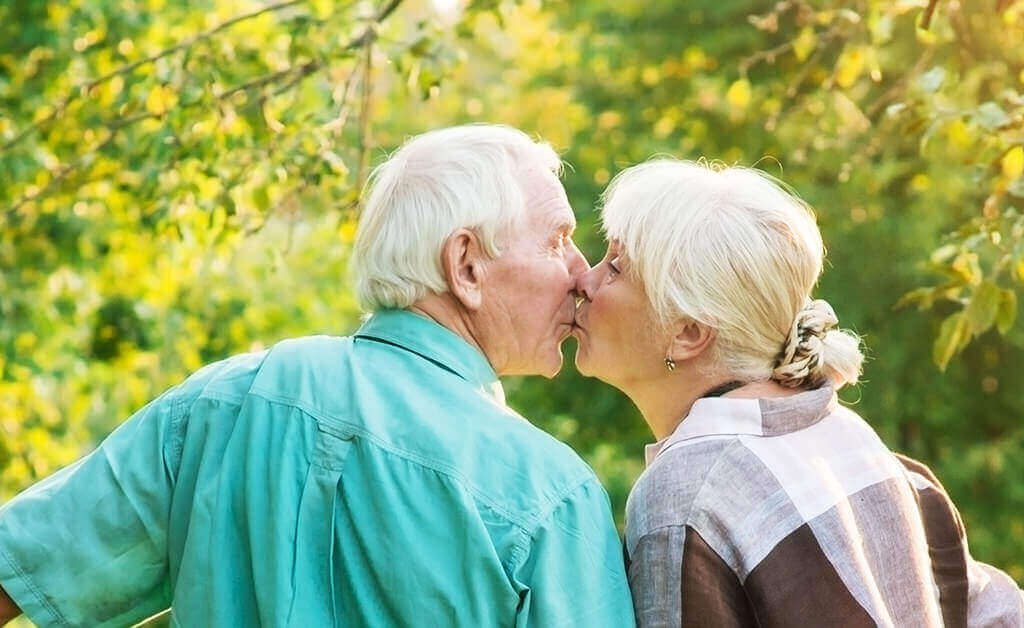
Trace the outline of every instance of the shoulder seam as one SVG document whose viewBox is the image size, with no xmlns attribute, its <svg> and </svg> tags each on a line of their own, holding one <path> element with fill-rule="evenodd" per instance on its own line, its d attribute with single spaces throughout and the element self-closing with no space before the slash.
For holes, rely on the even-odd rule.
<svg viewBox="0 0 1024 628">
<path fill-rule="evenodd" d="M 250 389 L 249 394 L 263 399 L 269 402 L 295 408 L 312 417 L 323 428 L 325 423 L 334 422 L 342 423 L 351 435 L 356 435 L 372 443 L 379 448 L 392 454 L 455 480 L 479 501 L 520 529 L 527 531 L 541 515 L 526 519 L 517 516 L 480 491 L 456 468 L 427 459 L 413 452 L 386 443 L 374 434 L 357 425 L 335 416 L 328 416 L 298 400 L 277 395 L 258 389 Z M 563 496 L 552 499 L 544 508 L 548 511 L 553 510 L 551 504 L 558 504 L 594 476 L 588 471 L 583 479 L 573 484 L 565 491 Z"/>
<path fill-rule="evenodd" d="M 692 527 L 693 512 L 698 509 L 708 483 L 709 479 L 718 467 L 723 464 L 726 456 L 736 449 L 740 448 L 747 449 L 746 445 L 737 437 L 735 441 L 726 446 L 718 455 L 715 461 L 709 468 L 702 481 L 700 486 L 696 492 L 691 510 L 686 519 L 686 524 Z"/>
<path fill-rule="evenodd" d="M 524 526 L 519 526 L 523 533 L 521 540 L 515 543 L 511 549 L 509 559 L 511 573 L 520 561 L 520 555 L 529 550 L 527 546 L 531 543 L 538 531 L 539 524 L 551 517 L 558 508 L 564 504 L 578 491 L 590 482 L 596 481 L 596 477 L 591 473 L 567 489 L 561 497 L 550 502 L 545 509 L 540 511 L 532 519 L 528 528 Z"/>
</svg>

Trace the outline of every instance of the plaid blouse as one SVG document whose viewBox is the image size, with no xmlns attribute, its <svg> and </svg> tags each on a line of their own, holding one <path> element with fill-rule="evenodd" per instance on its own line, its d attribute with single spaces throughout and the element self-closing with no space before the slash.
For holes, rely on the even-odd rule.
<svg viewBox="0 0 1024 628">
<path fill-rule="evenodd" d="M 627 504 L 626 548 L 629 579 L 639 626 L 713 625 L 717 626 L 782 625 L 849 626 L 1024 626 L 1024 594 L 1007 574 L 970 558 L 961 517 L 938 481 L 925 465 L 891 452 L 860 416 L 838 404 L 833 390 L 828 386 L 782 399 L 707 398 L 698 400 L 674 434 L 647 449 L 648 467 L 635 486 Z"/>
</svg>

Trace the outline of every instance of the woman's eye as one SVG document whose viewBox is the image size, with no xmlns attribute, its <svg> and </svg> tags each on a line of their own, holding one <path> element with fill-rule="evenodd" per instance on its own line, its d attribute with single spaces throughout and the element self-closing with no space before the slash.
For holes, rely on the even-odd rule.
<svg viewBox="0 0 1024 628">
<path fill-rule="evenodd" d="M 612 275 L 617 275 L 621 272 L 618 266 L 618 259 L 616 258 L 608 261 L 608 266 L 610 271 Z"/>
</svg>

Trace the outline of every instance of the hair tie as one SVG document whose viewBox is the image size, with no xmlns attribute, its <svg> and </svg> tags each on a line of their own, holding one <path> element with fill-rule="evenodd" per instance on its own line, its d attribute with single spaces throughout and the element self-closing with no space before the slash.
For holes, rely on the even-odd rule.
<svg viewBox="0 0 1024 628">
<path fill-rule="evenodd" d="M 797 313 L 783 348 L 776 360 L 772 375 L 772 379 L 787 387 L 798 388 L 808 384 L 819 385 L 825 379 L 821 370 L 821 354 L 823 350 L 823 341 L 827 333 L 838 325 L 838 319 L 831 305 L 823 299 L 807 300 L 806 305 Z"/>
</svg>

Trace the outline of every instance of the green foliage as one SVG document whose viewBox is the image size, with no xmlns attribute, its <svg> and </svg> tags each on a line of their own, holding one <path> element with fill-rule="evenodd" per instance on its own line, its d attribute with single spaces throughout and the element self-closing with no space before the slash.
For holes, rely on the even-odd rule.
<svg viewBox="0 0 1024 628">
<path fill-rule="evenodd" d="M 438 13 L 428 1 L 252 1 L 49 1 L 0 4 L 0 497 L 7 497 L 84 453 L 135 409 L 206 362 L 295 335 L 350 332 L 360 316 L 345 277 L 359 191 L 372 165 L 409 135 L 437 126 L 474 121 L 508 122 L 548 139 L 572 166 L 564 179 L 580 221 L 579 240 L 592 260 L 603 252 L 593 205 L 612 175 L 657 153 L 759 165 L 786 180 L 816 208 L 831 260 L 818 292 L 834 304 L 843 325 L 862 333 L 870 356 L 863 385 L 844 395 L 893 447 L 931 464 L 965 514 L 974 555 L 1000 565 L 1024 582 L 1024 412 L 1021 326 L 1017 318 L 1018 293 L 1024 278 L 1024 97 L 1024 3 L 939 3 L 926 29 L 921 24 L 926 2 L 909 0 L 743 2 L 727 0 L 541 3 L 480 0 L 452 14 Z M 570 365 L 557 380 L 514 379 L 506 384 L 511 405 L 585 455 L 605 480 L 618 513 L 642 464 L 642 447 L 650 435 L 632 404 L 614 389 L 581 377 Z"/>
</svg>

